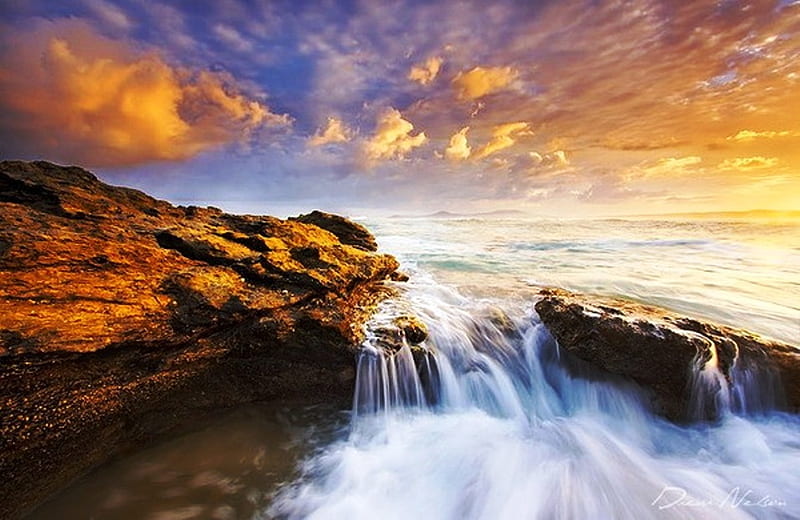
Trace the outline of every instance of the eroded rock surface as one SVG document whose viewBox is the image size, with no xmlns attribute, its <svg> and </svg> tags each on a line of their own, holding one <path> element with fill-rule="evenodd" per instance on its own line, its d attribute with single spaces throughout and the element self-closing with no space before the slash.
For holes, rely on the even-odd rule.
<svg viewBox="0 0 800 520">
<path fill-rule="evenodd" d="M 374 304 L 391 291 L 382 284 L 399 266 L 393 257 L 376 253 L 375 239 L 362 227 L 335 216 L 283 220 L 271 217 L 230 215 L 214 208 L 176 207 L 135 190 L 106 185 L 85 170 L 46 163 L 0 162 L 0 405 L 2 409 L 0 460 L 0 518 L 14 517 L 73 478 L 112 455 L 163 432 L 199 411 L 263 399 L 299 396 L 308 399 L 348 399 L 352 390 L 354 354 Z"/>
<path fill-rule="evenodd" d="M 762 399 L 771 400 L 775 406 L 796 412 L 800 410 L 800 349 L 791 345 L 767 339 L 749 332 L 680 316 L 665 310 L 628 301 L 576 294 L 560 289 L 544 289 L 541 293 L 542 298 L 534 307 L 561 347 L 578 358 L 611 373 L 629 378 L 651 391 L 655 410 L 674 420 L 686 420 L 692 391 L 693 375 L 697 366 L 706 362 L 716 353 L 719 369 L 730 383 L 746 371 L 760 380 L 762 393 L 771 394 L 773 384 L 778 395 L 764 395 Z"/>
<path fill-rule="evenodd" d="M 372 234 L 363 226 L 340 216 L 316 210 L 308 214 L 298 216 L 290 219 L 296 221 L 315 225 L 332 233 L 344 244 L 350 245 L 368 251 L 378 251 L 378 246 Z"/>
</svg>

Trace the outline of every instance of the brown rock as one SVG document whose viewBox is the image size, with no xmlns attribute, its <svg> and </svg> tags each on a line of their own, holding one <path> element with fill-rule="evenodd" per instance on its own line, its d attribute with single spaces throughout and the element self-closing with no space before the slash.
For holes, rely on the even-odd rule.
<svg viewBox="0 0 800 520">
<path fill-rule="evenodd" d="M 372 252 L 374 240 L 364 228 L 333 215 L 322 219 L 349 241 L 318 225 L 269 217 L 228 215 L 215 208 L 175 207 L 134 190 L 106 185 L 85 170 L 46 163 L 0 162 L 0 439 L 0 518 L 14 517 L 77 476 L 116 453 L 146 441 L 207 410 L 250 401 L 293 396 L 346 402 L 352 391 L 352 370 L 363 327 L 375 304 L 391 292 L 382 284 L 399 266 L 393 257 Z"/>
<path fill-rule="evenodd" d="M 296 221 L 315 225 L 332 233 L 344 244 L 350 245 L 366 251 L 377 251 L 378 247 L 374 238 L 368 230 L 363 226 L 340 216 L 315 210 L 310 213 L 291 218 L 289 219 Z"/>
<path fill-rule="evenodd" d="M 665 310 L 627 301 L 577 294 L 559 289 L 545 289 L 540 292 L 542 299 L 535 304 L 537 313 L 563 349 L 580 359 L 611 373 L 629 378 L 652 392 L 654 408 L 672 420 L 687 420 L 692 373 L 698 354 L 703 362 L 712 357 L 711 348 L 715 349 L 719 357 L 719 368 L 727 379 L 731 380 L 734 364 L 759 372 L 766 383 L 777 380 L 779 388 L 782 381 L 788 410 L 800 411 L 800 348 L 760 337 L 746 331 L 682 317 Z M 782 405 L 779 395 L 776 405 Z"/>
</svg>

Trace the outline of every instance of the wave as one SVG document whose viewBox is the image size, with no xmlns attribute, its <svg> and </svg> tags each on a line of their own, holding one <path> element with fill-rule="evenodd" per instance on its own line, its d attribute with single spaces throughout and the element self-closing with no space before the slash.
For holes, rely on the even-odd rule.
<svg viewBox="0 0 800 520">
<path fill-rule="evenodd" d="M 635 386 L 592 369 L 562 352 L 529 305 L 497 307 L 497 302 L 471 299 L 417 276 L 403 303 L 387 303 L 372 325 L 377 329 L 387 326 L 397 314 L 412 308 L 428 326 L 431 334 L 421 349 L 405 343 L 391 350 L 371 333 L 360 353 L 351 428 L 348 437 L 305 461 L 302 478 L 281 489 L 267 514 L 281 518 L 483 519 L 752 518 L 800 518 L 800 450 L 798 417 L 770 411 L 769 403 L 752 373 L 742 382 L 718 378 L 712 361 L 698 365 L 692 409 L 700 409 L 712 402 L 722 413 L 720 420 L 679 427 L 652 414 L 646 396 Z"/>
</svg>

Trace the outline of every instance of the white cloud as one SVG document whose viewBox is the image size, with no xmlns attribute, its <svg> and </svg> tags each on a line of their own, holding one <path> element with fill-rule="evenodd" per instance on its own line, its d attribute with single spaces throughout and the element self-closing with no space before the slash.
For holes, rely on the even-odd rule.
<svg viewBox="0 0 800 520">
<path fill-rule="evenodd" d="M 249 52 L 253 50 L 253 43 L 244 37 L 234 28 L 230 26 L 221 24 L 216 24 L 213 29 L 214 33 L 220 41 L 224 43 L 234 50 L 241 52 Z"/>
<path fill-rule="evenodd" d="M 107 25 L 122 31 L 128 31 L 133 27 L 133 23 L 124 11 L 118 7 L 104 0 L 86 0 L 85 4 L 91 13 L 95 16 L 102 22 Z"/>
</svg>

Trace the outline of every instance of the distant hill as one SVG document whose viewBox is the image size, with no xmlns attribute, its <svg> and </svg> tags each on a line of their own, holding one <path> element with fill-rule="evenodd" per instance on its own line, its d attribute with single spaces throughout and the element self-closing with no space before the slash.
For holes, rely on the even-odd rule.
<svg viewBox="0 0 800 520">
<path fill-rule="evenodd" d="M 473 213 L 458 213 L 447 211 L 438 211 L 430 214 L 416 215 L 403 215 L 397 214 L 390 217 L 391 218 L 422 219 L 448 219 L 471 218 L 493 218 L 520 217 L 530 216 L 526 212 L 519 210 L 494 210 L 496 211 Z"/>
</svg>

